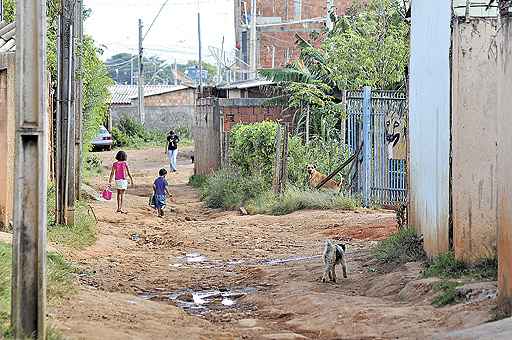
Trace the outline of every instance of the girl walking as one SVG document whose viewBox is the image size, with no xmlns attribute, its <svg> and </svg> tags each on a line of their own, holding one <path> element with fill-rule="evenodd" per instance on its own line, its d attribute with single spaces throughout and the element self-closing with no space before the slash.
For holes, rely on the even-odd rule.
<svg viewBox="0 0 512 340">
<path fill-rule="evenodd" d="M 123 151 L 119 151 L 116 156 L 116 162 L 112 164 L 112 169 L 110 175 L 109 182 L 110 186 L 114 177 L 117 191 L 117 212 L 126 214 L 127 212 L 123 210 L 124 195 L 128 187 L 127 175 L 129 178 L 133 187 L 134 182 L 127 163 L 127 154 Z"/>
</svg>

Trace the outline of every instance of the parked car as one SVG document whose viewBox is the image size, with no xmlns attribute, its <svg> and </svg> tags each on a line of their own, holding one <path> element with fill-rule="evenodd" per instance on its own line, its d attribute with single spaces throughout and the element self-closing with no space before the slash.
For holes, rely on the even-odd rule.
<svg viewBox="0 0 512 340">
<path fill-rule="evenodd" d="M 100 126 L 98 133 L 96 137 L 92 142 L 92 145 L 94 149 L 99 150 L 111 150 L 113 142 L 111 133 L 103 126 Z"/>
</svg>

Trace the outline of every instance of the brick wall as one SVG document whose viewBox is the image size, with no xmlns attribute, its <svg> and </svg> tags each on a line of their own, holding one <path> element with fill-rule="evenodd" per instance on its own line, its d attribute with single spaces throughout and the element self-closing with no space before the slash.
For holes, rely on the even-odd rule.
<svg viewBox="0 0 512 340">
<path fill-rule="evenodd" d="M 276 26 L 258 29 L 259 68 L 272 68 L 272 57 L 274 54 L 274 67 L 281 68 L 285 66 L 291 61 L 298 58 L 298 53 L 295 42 L 297 33 L 304 38 L 308 39 L 310 29 L 321 29 L 325 25 L 322 23 L 311 23 L 309 24 Z M 257 0 L 257 15 L 260 17 L 280 17 L 283 22 L 302 19 L 325 17 L 327 12 L 327 1 L 323 0 Z M 334 0 L 338 16 L 343 14 L 353 0 Z M 247 8 L 248 14 L 250 14 L 250 5 L 251 1 L 245 0 Z M 243 31 L 243 28 L 238 28 L 237 32 Z M 295 7 L 300 4 L 300 11 Z M 241 32 L 237 39 L 241 40 Z M 239 40 L 237 45 L 242 45 Z M 244 6 L 240 6 L 242 11 Z"/>
<path fill-rule="evenodd" d="M 265 121 L 282 121 L 288 123 L 292 123 L 293 116 L 283 111 L 284 110 L 280 107 L 245 106 L 221 106 L 220 110 L 224 118 L 224 131 L 228 133 L 235 124 L 246 123 L 253 123 Z"/>
<path fill-rule="evenodd" d="M 191 105 L 195 105 L 195 94 L 196 90 L 193 88 L 189 88 L 180 90 L 157 95 L 150 96 L 146 96 L 144 100 L 146 106 L 154 106 L 152 107 L 161 106 L 172 106 Z M 133 104 L 136 105 L 137 103 L 136 99 Z"/>
</svg>

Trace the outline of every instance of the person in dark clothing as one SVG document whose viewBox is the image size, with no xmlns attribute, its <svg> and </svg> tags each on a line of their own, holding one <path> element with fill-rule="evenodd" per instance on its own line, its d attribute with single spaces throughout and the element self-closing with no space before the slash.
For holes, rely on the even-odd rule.
<svg viewBox="0 0 512 340">
<path fill-rule="evenodd" d="M 166 152 L 169 158 L 170 165 L 171 171 L 176 172 L 177 170 L 177 165 L 176 163 L 178 150 L 179 136 L 172 130 L 170 130 L 168 136 L 167 134 L 167 139 Z"/>
</svg>

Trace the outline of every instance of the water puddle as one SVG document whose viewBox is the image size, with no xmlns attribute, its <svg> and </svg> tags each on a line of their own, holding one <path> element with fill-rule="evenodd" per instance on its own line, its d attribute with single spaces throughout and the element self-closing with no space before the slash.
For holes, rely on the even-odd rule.
<svg viewBox="0 0 512 340">
<path fill-rule="evenodd" d="M 256 288 L 247 287 L 249 288 L 211 290 L 195 291 L 187 289 L 171 292 L 152 292 L 139 295 L 142 299 L 161 301 L 168 301 L 188 312 L 195 315 L 203 315 L 213 311 L 220 311 L 232 308 L 242 308 L 242 305 L 239 301 L 239 299 L 249 294 L 256 292 Z"/>
<path fill-rule="evenodd" d="M 322 255 L 308 256 L 296 256 L 280 259 L 233 259 L 225 261 L 223 260 L 210 260 L 205 256 L 197 252 L 193 252 L 176 258 L 178 263 L 172 263 L 168 266 L 172 268 L 180 268 L 184 266 L 199 266 L 202 268 L 221 268 L 241 266 L 276 266 L 296 262 L 303 262 L 320 259 Z"/>
</svg>

